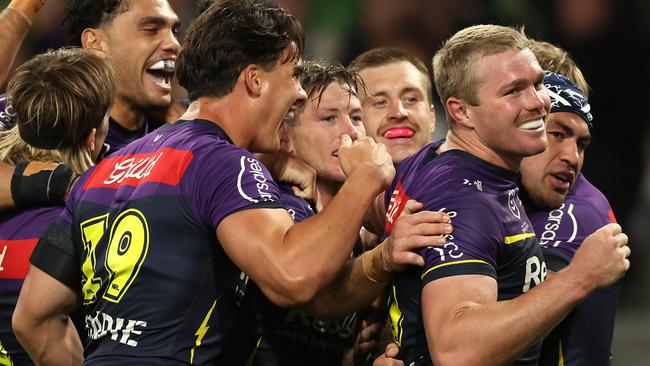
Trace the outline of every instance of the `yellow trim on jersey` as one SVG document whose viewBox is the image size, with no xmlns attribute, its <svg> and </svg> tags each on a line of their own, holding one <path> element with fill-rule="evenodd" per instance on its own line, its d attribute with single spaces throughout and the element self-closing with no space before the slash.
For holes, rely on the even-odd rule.
<svg viewBox="0 0 650 366">
<path fill-rule="evenodd" d="M 246 366 L 253 366 L 256 354 L 256 353 L 260 346 L 261 345 L 262 337 L 260 337 L 254 349 L 248 359 L 245 365 Z"/>
<path fill-rule="evenodd" d="M 523 233 L 525 234 L 521 234 L 510 236 L 505 237 L 504 242 L 507 245 L 535 236 L 535 233 Z"/>
<path fill-rule="evenodd" d="M 195 334 L 197 337 L 195 345 L 191 350 L 190 359 L 190 364 L 193 364 L 193 361 L 196 348 L 201 345 L 202 341 L 210 327 L 207 324 L 215 307 L 221 296 L 219 296 L 213 303 L 211 307 L 204 318 L 200 326 L 197 330 Z"/>
<path fill-rule="evenodd" d="M 559 357 L 558 366 L 565 366 L 563 355 L 563 352 L 562 341 L 560 338 L 559 343 Z"/>
<path fill-rule="evenodd" d="M 436 269 L 447 266 L 452 265 L 468 263 L 482 263 L 492 267 L 490 264 L 482 260 L 460 260 L 462 261 L 458 261 L 440 264 L 429 269 L 424 273 L 421 275 L 421 279 L 425 279 L 423 278 L 430 272 Z"/>
<path fill-rule="evenodd" d="M 4 347 L 0 341 L 0 365 L 5 366 L 14 366 L 14 364 L 10 356 L 7 351 Z"/>
<path fill-rule="evenodd" d="M 404 315 L 400 309 L 397 299 L 396 291 L 396 287 L 393 281 L 392 288 L 392 302 L 389 298 L 389 318 L 391 322 L 391 325 L 394 341 L 401 347 L 403 333 L 403 329 L 402 324 L 404 319 Z"/>
</svg>

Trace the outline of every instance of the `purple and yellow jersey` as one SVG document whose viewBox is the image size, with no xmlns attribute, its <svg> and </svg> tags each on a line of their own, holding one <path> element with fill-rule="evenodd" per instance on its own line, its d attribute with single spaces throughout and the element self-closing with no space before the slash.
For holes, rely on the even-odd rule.
<svg viewBox="0 0 650 366">
<path fill-rule="evenodd" d="M 249 152 L 234 145 L 222 129 L 210 121 L 194 120 L 163 127 L 116 152 L 83 175 L 69 196 L 63 214 L 41 239 L 32 256 L 32 263 L 79 293 L 81 297 L 88 339 L 85 349 L 85 363 L 91 365 L 137 364 L 145 365 L 193 364 L 198 365 L 235 364 L 228 357 L 235 343 L 231 336 L 241 317 L 248 279 L 226 255 L 214 232 L 225 217 L 241 210 L 264 208 L 282 208 L 277 187 L 266 168 Z"/>
<path fill-rule="evenodd" d="M 40 237 L 46 229 L 61 213 L 63 206 L 52 206 L 54 207 L 35 208 L 11 213 L 0 217 L 0 365 L 33 365 L 32 361 L 16 339 L 12 330 L 11 319 L 21 289 L 29 268 L 29 258 Z"/>
<path fill-rule="evenodd" d="M 564 365 L 568 366 L 589 365 L 610 365 L 612 356 L 611 349 L 615 317 L 621 285 L 620 281 L 613 285 L 594 291 L 569 314 L 544 340 L 539 365 Z M 616 221 L 609 203 L 605 196 L 581 174 L 577 178 L 573 188 L 559 208 L 552 210 L 529 209 L 529 216 L 537 235 L 550 271 L 558 271 L 567 266 L 582 243 L 590 234 L 605 225 Z"/>
<path fill-rule="evenodd" d="M 327 322 L 316 318 L 302 310 L 282 308 L 271 303 L 268 299 L 264 298 L 259 306 L 261 339 L 255 353 L 252 365 L 259 366 L 330 365 L 341 365 L 344 350 L 353 347 L 358 331 L 357 313 L 353 313 L 340 320 Z M 296 223 L 315 215 L 306 201 L 294 195 L 290 186 L 280 184 L 280 198 Z"/>
<path fill-rule="evenodd" d="M 518 197 L 517 173 L 498 167 L 461 150 L 451 150 L 438 155 L 434 152 L 438 144 L 429 145 L 399 165 L 387 206 L 386 235 L 391 232 L 394 221 L 400 214 L 408 199 L 414 199 L 424 204 L 423 210 L 444 211 L 450 215 L 454 229 L 453 235 L 448 235 L 448 243 L 441 248 L 426 248 L 420 251 L 426 263 L 423 268 L 413 268 L 394 276 L 389 308 L 395 338 L 400 345 L 404 360 L 407 365 L 430 365 L 432 361 L 429 354 L 422 316 L 421 295 L 423 287 L 430 282 L 447 277 L 461 275 L 483 275 L 495 278 L 498 286 L 498 301 L 513 299 L 541 283 L 546 278 L 546 269 L 541 251 L 530 223 Z M 540 341 L 538 342 L 515 363 L 521 365 L 535 365 L 539 356 Z"/>
</svg>

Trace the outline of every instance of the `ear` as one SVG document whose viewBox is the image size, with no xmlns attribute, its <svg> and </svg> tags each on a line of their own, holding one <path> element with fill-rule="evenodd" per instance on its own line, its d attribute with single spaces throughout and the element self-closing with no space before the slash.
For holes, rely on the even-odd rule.
<svg viewBox="0 0 650 366">
<path fill-rule="evenodd" d="M 430 131 L 435 131 L 436 119 L 436 112 L 434 104 L 430 104 L 429 108 L 430 108 L 431 119 L 430 126 Z"/>
<path fill-rule="evenodd" d="M 81 37 L 81 44 L 83 48 L 88 49 L 100 51 L 104 54 L 108 53 L 108 46 L 106 40 L 106 35 L 104 31 L 98 28 L 87 28 L 82 31 Z"/>
<path fill-rule="evenodd" d="M 471 111 L 467 107 L 466 103 L 461 99 L 452 97 L 447 100 L 446 104 L 446 108 L 448 113 L 454 121 L 454 122 L 458 124 L 466 127 L 470 129 L 474 128 L 473 122 L 471 120 Z"/>
<path fill-rule="evenodd" d="M 259 97 L 263 89 L 263 71 L 258 65 L 254 64 L 250 64 L 243 70 L 241 75 L 240 75 L 243 79 L 246 89 L 251 96 L 255 97 Z"/>
<path fill-rule="evenodd" d="M 93 152 L 94 152 L 96 147 L 95 145 L 95 141 L 97 130 L 96 128 L 93 128 L 85 140 L 85 145 L 90 155 L 93 156 Z"/>
</svg>

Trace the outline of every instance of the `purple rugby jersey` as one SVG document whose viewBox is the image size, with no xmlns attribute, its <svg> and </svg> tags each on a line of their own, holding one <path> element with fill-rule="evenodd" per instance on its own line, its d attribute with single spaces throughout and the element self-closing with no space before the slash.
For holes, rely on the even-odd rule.
<svg viewBox="0 0 650 366">
<path fill-rule="evenodd" d="M 0 353 L 0 364 L 6 364 L 1 361 L 10 358 L 15 365 L 32 365 L 32 361 L 16 339 L 12 330 L 11 319 L 24 279 L 28 272 L 29 266 L 29 258 L 40 237 L 46 229 L 61 213 L 63 206 L 55 206 L 51 207 L 35 208 L 10 213 L 0 217 L 0 344 L 8 354 Z"/>
<path fill-rule="evenodd" d="M 443 248 L 426 248 L 420 251 L 426 262 L 424 268 L 414 268 L 394 276 L 390 302 L 390 312 L 395 338 L 400 343 L 404 362 L 408 365 L 431 365 L 421 311 L 421 293 L 423 286 L 432 281 L 450 276 L 475 274 L 493 277 L 498 281 L 498 301 L 515 298 L 541 283 L 546 278 L 546 267 L 535 235 L 518 196 L 517 173 L 498 167 L 461 150 L 451 150 L 438 155 L 434 152 L 441 142 L 427 145 L 415 155 L 400 163 L 392 188 L 392 195 L 388 198 L 386 234 L 390 233 L 394 219 L 398 217 L 408 199 L 414 199 L 424 204 L 423 210 L 444 211 L 450 215 L 454 231 Z M 540 342 L 536 342 L 515 364 L 520 365 L 535 365 L 539 356 Z"/>
<path fill-rule="evenodd" d="M 216 229 L 228 215 L 242 210 L 260 208 L 282 208 L 277 187 L 266 168 L 249 152 L 234 145 L 222 129 L 209 121 L 193 120 L 165 126 L 119 150 L 83 175 L 69 196 L 63 214 L 48 231 L 57 232 L 56 238 L 68 238 L 39 242 L 31 262 L 80 293 L 88 338 L 85 365 L 143 364 L 152 365 L 191 364 L 201 365 L 234 364 L 231 352 L 247 348 L 246 343 L 233 347 L 233 330 L 247 314 L 242 310 L 248 279 L 227 256 L 216 237 Z M 59 275 L 51 266 L 52 257 L 77 268 L 76 275 Z"/>
<path fill-rule="evenodd" d="M 621 286 L 621 280 L 613 285 L 594 291 L 573 310 L 544 340 L 539 364 L 545 366 L 557 365 L 574 366 L 586 365 L 595 366 L 611 365 L 612 353 L 612 342 L 616 312 Z M 580 173 L 572 189 L 561 206 L 553 210 L 528 209 L 528 212 L 550 271 L 559 271 L 569 263 L 584 240 L 597 229 L 616 220 L 607 198 Z"/>
</svg>

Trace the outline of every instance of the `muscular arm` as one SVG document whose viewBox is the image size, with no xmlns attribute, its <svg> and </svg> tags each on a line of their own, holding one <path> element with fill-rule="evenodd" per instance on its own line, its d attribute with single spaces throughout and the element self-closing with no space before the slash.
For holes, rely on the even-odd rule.
<svg viewBox="0 0 650 366">
<path fill-rule="evenodd" d="M 382 186 L 369 187 L 368 181 L 377 181 L 367 169 L 360 169 L 351 174 L 336 196 L 322 212 L 306 220 L 294 225 L 291 218 L 286 211 L 274 209 L 251 209 L 232 214 L 223 219 L 217 229 L 217 236 L 229 256 L 241 270 L 250 276 L 270 300 L 281 306 L 293 306 L 307 302 L 336 276 L 343 267 L 352 250 L 367 209 Z"/>
<path fill-rule="evenodd" d="M 78 307 L 79 298 L 72 290 L 51 276 L 32 265 L 25 281 L 13 315 L 12 324 L 16 337 L 32 359 L 39 365 L 81 365 L 83 358 L 83 349 L 77 332 L 68 314 Z"/>
<path fill-rule="evenodd" d="M 430 353 L 436 365 L 497 365 L 511 363 L 556 324 L 580 301 L 594 288 L 610 284 L 622 276 L 629 267 L 627 237 L 620 232 L 620 227 L 608 225 L 587 239 L 570 266 L 530 291 L 512 300 L 497 302 L 497 284 L 494 278 L 480 275 L 466 275 L 447 277 L 426 284 L 422 292 L 422 310 Z"/>
<path fill-rule="evenodd" d="M 0 14 L 0 85 L 4 84 L 17 54 L 24 40 L 31 25 L 31 20 L 40 9 L 45 0 L 13 0 Z"/>
</svg>

